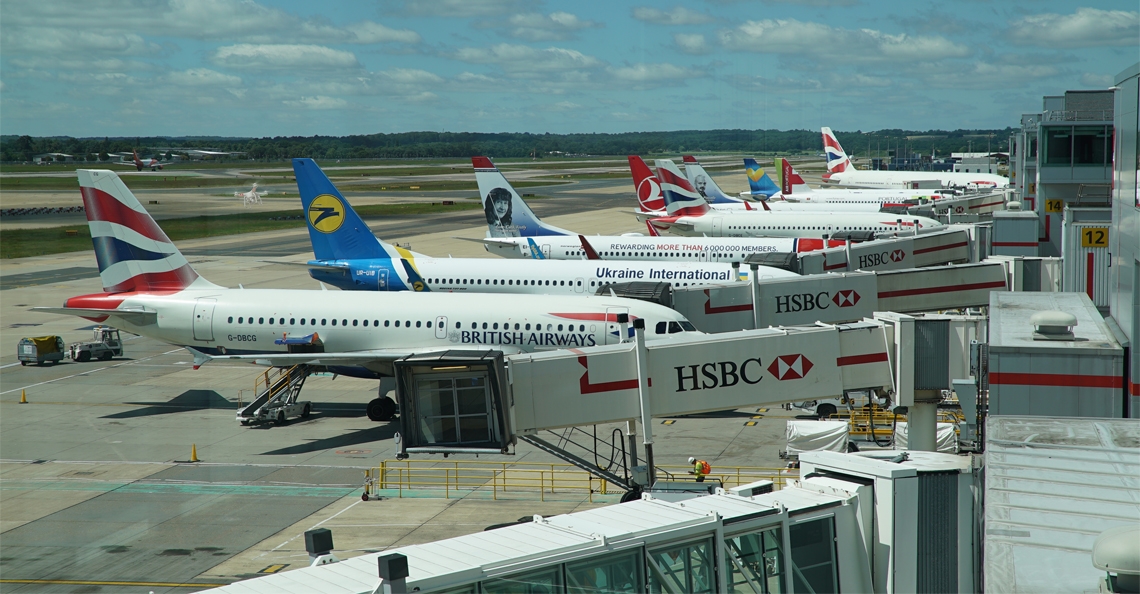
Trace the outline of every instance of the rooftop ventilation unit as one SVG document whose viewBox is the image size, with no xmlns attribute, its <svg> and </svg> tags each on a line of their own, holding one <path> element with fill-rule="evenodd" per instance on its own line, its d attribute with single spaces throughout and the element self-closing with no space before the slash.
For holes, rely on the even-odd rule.
<svg viewBox="0 0 1140 594">
<path fill-rule="evenodd" d="M 1034 326 L 1033 340 L 1069 341 L 1076 340 L 1072 328 L 1077 325 L 1077 319 L 1074 315 L 1061 311 L 1051 310 L 1053 311 L 1042 311 L 1032 315 L 1029 322 Z"/>
</svg>

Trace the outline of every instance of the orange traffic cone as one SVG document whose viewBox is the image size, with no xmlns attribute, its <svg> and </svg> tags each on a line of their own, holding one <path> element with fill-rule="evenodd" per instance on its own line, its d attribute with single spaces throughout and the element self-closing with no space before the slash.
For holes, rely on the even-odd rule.
<svg viewBox="0 0 1140 594">
<path fill-rule="evenodd" d="M 189 461 L 192 462 L 200 462 L 199 458 L 197 457 L 196 448 L 196 444 L 192 444 L 192 451 L 191 456 Z"/>
<path fill-rule="evenodd" d="M 28 401 L 26 397 L 26 392 L 25 390 L 21 390 L 21 395 L 20 402 L 18 403 L 24 404 L 28 403 Z"/>
</svg>

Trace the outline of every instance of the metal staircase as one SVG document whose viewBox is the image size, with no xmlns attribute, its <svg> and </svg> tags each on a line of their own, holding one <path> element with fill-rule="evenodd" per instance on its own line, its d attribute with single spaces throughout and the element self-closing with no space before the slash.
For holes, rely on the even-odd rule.
<svg viewBox="0 0 1140 594">
<path fill-rule="evenodd" d="M 283 411 L 296 405 L 302 388 L 308 376 L 314 371 L 313 366 L 305 364 L 299 364 L 289 368 L 275 368 L 264 372 L 255 382 L 254 391 L 257 395 L 252 402 L 237 412 L 237 420 L 244 425 L 256 422 L 273 421 L 279 420 L 278 412 Z"/>
</svg>

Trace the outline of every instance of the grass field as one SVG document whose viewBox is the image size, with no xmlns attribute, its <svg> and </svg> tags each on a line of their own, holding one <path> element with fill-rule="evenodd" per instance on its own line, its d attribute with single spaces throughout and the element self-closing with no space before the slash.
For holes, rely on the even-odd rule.
<svg viewBox="0 0 1140 594">
<path fill-rule="evenodd" d="M 292 182 L 291 175 L 288 180 L 265 178 L 216 178 L 192 176 L 172 176 L 168 177 L 148 176 L 120 176 L 126 186 L 132 189 L 149 190 L 225 187 L 248 188 L 254 181 L 258 184 Z M 66 177 L 0 177 L 0 191 L 16 191 L 20 190 L 33 191 L 78 189 L 78 179 Z"/>
<path fill-rule="evenodd" d="M 294 210 L 193 217 L 162 220 L 159 225 L 172 241 L 305 227 L 302 210 Z M 0 259 L 36 256 L 92 249 L 92 245 L 88 225 L 75 225 L 36 229 L 17 229 L 7 230 L 0 234 Z M 366 205 L 353 208 L 363 217 L 390 216 L 419 216 L 445 212 L 473 210 L 480 209 L 482 204 L 475 202 L 462 202 L 451 205 L 417 203 L 386 205 Z M 69 230 L 75 231 L 76 235 L 67 235 Z"/>
</svg>

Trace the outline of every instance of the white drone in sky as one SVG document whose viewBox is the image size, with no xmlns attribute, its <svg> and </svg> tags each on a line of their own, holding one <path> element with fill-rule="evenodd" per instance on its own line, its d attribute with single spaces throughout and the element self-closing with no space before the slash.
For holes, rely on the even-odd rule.
<svg viewBox="0 0 1140 594">
<path fill-rule="evenodd" d="M 258 192 L 257 183 L 253 183 L 252 188 L 247 192 L 235 192 L 234 197 L 242 198 L 244 206 L 248 207 L 255 204 L 262 204 L 261 195 L 263 194 Z"/>
</svg>

